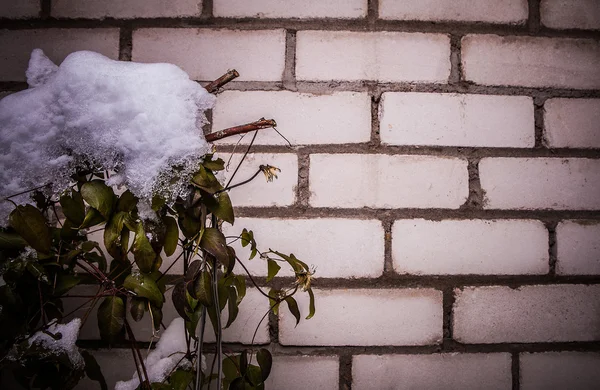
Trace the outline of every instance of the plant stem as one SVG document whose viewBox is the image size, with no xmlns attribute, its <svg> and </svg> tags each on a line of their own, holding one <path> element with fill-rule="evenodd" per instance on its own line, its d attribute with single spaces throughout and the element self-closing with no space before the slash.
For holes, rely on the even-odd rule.
<svg viewBox="0 0 600 390">
<path fill-rule="evenodd" d="M 275 120 L 271 119 L 266 119 L 262 118 L 259 120 L 254 122 L 225 129 L 214 132 L 206 135 L 206 142 L 214 142 L 221 139 L 235 135 L 239 134 L 243 134 L 247 133 L 251 131 L 274 127 L 277 126 Z"/>
<path fill-rule="evenodd" d="M 258 133 L 256 130 L 247 148 L 232 175 L 229 179 L 225 187 L 228 187 L 231 183 L 233 179 L 243 163 L 249 152 L 255 140 Z"/>
<path fill-rule="evenodd" d="M 229 71 L 217 79 L 211 82 L 204 87 L 209 93 L 212 93 L 216 91 L 224 85 L 236 78 L 239 77 L 239 73 L 234 69 Z"/>
<path fill-rule="evenodd" d="M 26 190 L 13 194 L 2 199 L 2 201 L 10 200 L 10 198 L 20 195 L 30 192 L 46 187 L 50 185 L 52 183 L 48 183 L 31 189 Z"/>
</svg>

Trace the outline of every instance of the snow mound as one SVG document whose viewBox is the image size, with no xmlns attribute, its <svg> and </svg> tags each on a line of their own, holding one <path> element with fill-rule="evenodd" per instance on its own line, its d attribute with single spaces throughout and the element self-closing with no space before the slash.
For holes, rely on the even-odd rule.
<svg viewBox="0 0 600 390">
<path fill-rule="evenodd" d="M 186 352 L 187 348 L 184 327 L 186 322 L 181 318 L 175 318 L 165 330 L 157 344 L 155 349 L 150 352 L 144 362 L 150 382 L 163 382 L 170 373 L 177 367 L 189 367 L 189 361 L 183 358 Z M 116 383 L 115 390 L 136 390 L 140 384 L 137 371 L 132 374 L 132 379 L 128 381 L 120 381 Z"/>
<path fill-rule="evenodd" d="M 66 324 L 58 324 L 55 322 L 49 326 L 46 330 L 47 333 L 41 331 L 37 332 L 28 339 L 29 345 L 37 344 L 46 348 L 52 353 L 57 355 L 63 352 L 66 353 L 74 367 L 80 368 L 84 368 L 84 360 L 75 343 L 77 340 L 81 324 L 81 319 L 76 318 Z M 60 332 L 61 337 L 57 339 L 53 338 L 48 332 L 56 336 L 57 337 Z"/>
<path fill-rule="evenodd" d="M 9 95 L 0 101 L 0 199 L 51 182 L 53 192 L 67 189 L 72 174 L 84 163 L 91 163 L 105 170 L 117 171 L 108 184 L 125 184 L 136 196 L 148 202 L 157 192 L 171 200 L 186 190 L 190 174 L 196 170 L 202 158 L 211 149 L 203 136 L 201 127 L 208 122 L 203 112 L 213 107 L 216 99 L 178 67 L 171 64 L 149 64 L 115 61 L 94 52 L 84 51 L 72 53 L 58 67 L 49 60 L 40 49 L 33 51 L 26 74 L 30 89 Z M 4 225 L 13 206 L 9 202 L 0 201 L 0 225 Z M 30 203 L 30 193 L 11 199 L 17 203 Z"/>
</svg>

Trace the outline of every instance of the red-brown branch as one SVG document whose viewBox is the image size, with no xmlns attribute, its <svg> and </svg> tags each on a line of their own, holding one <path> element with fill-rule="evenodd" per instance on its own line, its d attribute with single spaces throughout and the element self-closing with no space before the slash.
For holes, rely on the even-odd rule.
<svg viewBox="0 0 600 390">
<path fill-rule="evenodd" d="M 214 142 L 221 139 L 235 135 L 247 133 L 253 131 L 267 128 L 271 128 L 277 126 L 275 120 L 271 119 L 265 119 L 263 118 L 258 121 L 225 129 L 214 132 L 206 135 L 206 141 L 210 142 Z"/>
<path fill-rule="evenodd" d="M 238 77 L 239 77 L 239 73 L 234 69 L 229 71 L 217 79 L 211 82 L 205 86 L 205 88 L 209 93 L 213 93 L 214 92 L 227 83 Z"/>
</svg>

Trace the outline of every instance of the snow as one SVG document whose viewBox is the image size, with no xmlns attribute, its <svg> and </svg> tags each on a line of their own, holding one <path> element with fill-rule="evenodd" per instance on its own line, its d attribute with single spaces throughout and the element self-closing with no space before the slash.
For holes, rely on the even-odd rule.
<svg viewBox="0 0 600 390">
<path fill-rule="evenodd" d="M 53 354 L 57 355 L 63 352 L 67 354 L 71 363 L 77 368 L 84 368 L 84 360 L 75 343 L 78 336 L 81 324 L 81 319 L 75 318 L 66 324 L 59 324 L 55 321 L 45 331 L 57 336 L 59 332 L 63 336 L 57 340 L 46 333 L 39 331 L 37 332 L 28 339 L 29 345 L 37 344 L 46 348 Z"/>
<path fill-rule="evenodd" d="M 96 53 L 85 51 L 72 53 L 57 67 L 37 48 L 33 53 L 26 73 L 29 89 L 9 95 L 0 101 L 0 199 L 4 197 L 48 183 L 52 183 L 52 190 L 58 192 L 68 189 L 71 174 L 85 161 L 91 162 L 102 169 L 118 172 L 110 179 L 109 184 L 124 184 L 137 196 L 149 204 L 154 194 L 162 194 L 169 202 L 186 191 L 189 178 L 210 148 L 203 135 L 201 127 L 208 122 L 203 113 L 214 105 L 215 97 L 195 82 L 181 69 L 171 64 L 149 64 L 115 61 Z M 7 201 L 0 201 L 0 226 L 6 224 L 8 215 L 14 206 Z M 29 193 L 11 199 L 19 204 L 31 202 Z"/>
<path fill-rule="evenodd" d="M 150 352 L 144 362 L 150 382 L 163 382 L 170 373 L 179 365 L 179 367 L 189 368 L 189 361 L 182 358 L 187 350 L 184 327 L 185 321 L 181 318 L 175 318 L 165 330 L 157 344 L 155 349 Z M 115 390 L 135 390 L 140 384 L 137 371 L 132 374 L 132 379 L 128 381 L 120 381 L 116 383 Z"/>
</svg>

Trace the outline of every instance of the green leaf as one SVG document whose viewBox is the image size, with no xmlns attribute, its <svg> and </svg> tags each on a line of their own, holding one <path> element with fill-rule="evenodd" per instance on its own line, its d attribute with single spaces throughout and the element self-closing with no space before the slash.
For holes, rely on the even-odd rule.
<svg viewBox="0 0 600 390">
<path fill-rule="evenodd" d="M 108 220 L 112 212 L 115 201 L 115 196 L 113 190 L 100 180 L 94 180 L 89 182 L 84 183 L 81 188 L 81 195 L 86 202 L 100 213 L 104 218 Z"/>
<path fill-rule="evenodd" d="M 281 268 L 278 263 L 274 260 L 270 259 L 267 259 L 268 269 L 268 275 L 266 281 L 267 282 L 271 281 L 277 274 Z"/>
<path fill-rule="evenodd" d="M 127 276 L 122 286 L 132 291 L 139 297 L 147 298 L 155 307 L 162 308 L 164 297 L 156 283 L 150 276 L 139 273 L 135 273 Z"/>
<path fill-rule="evenodd" d="M 113 343 L 122 336 L 124 328 L 125 314 L 125 306 L 122 298 L 115 296 L 110 296 L 105 298 L 101 305 L 99 306 L 97 314 L 98 322 L 101 338 L 109 343 Z"/>
<path fill-rule="evenodd" d="M 202 271 L 196 279 L 194 285 L 194 296 L 199 302 L 208 307 L 213 305 L 213 297 L 210 272 L 206 271 Z"/>
<path fill-rule="evenodd" d="M 124 219 L 128 213 L 124 212 L 116 212 L 110 219 L 106 225 L 105 228 L 103 237 L 105 246 L 108 252 L 113 258 L 118 259 L 122 259 L 127 249 L 121 247 L 121 234 L 123 230 L 124 226 Z"/>
<path fill-rule="evenodd" d="M 226 191 L 213 195 L 204 191 L 201 191 L 203 200 L 209 211 L 210 211 L 217 217 L 233 225 L 234 221 L 234 213 L 232 204 L 229 196 Z"/>
<path fill-rule="evenodd" d="M 228 254 L 225 236 L 216 228 L 206 228 L 200 242 L 200 247 L 210 254 L 214 256 L 220 263 L 224 264 L 228 264 L 229 260 L 229 254 Z"/>
<path fill-rule="evenodd" d="M 161 196 L 157 194 L 155 194 L 152 199 L 151 203 L 151 207 L 153 211 L 158 211 L 166 204 L 166 200 Z"/>
<path fill-rule="evenodd" d="M 81 279 L 78 276 L 69 274 L 58 274 L 56 279 L 56 283 L 54 287 L 54 295 L 59 296 L 63 295 L 75 286 L 80 283 Z"/>
<path fill-rule="evenodd" d="M 307 317 L 305 319 L 309 320 L 310 319 L 314 316 L 316 310 L 315 309 L 315 301 L 314 294 L 311 288 L 310 287 L 307 291 L 309 295 L 309 313 Z"/>
<path fill-rule="evenodd" d="M 195 377 L 194 372 L 186 370 L 178 369 L 169 377 L 169 381 L 172 390 L 185 390 Z"/>
<path fill-rule="evenodd" d="M 186 292 L 186 282 L 182 281 L 174 286 L 172 293 L 172 301 L 175 308 L 178 314 L 185 320 L 189 320 L 189 317 L 186 311 L 190 309 L 187 303 Z"/>
<path fill-rule="evenodd" d="M 187 282 L 195 280 L 197 276 L 200 272 L 202 267 L 202 261 L 198 260 L 193 260 L 188 267 L 188 269 L 185 275 L 185 281 Z"/>
<path fill-rule="evenodd" d="M 243 350 L 240 355 L 239 362 L 239 367 L 240 373 L 243 377 L 246 374 L 248 366 L 248 355 L 247 350 Z"/>
<path fill-rule="evenodd" d="M 94 356 L 90 354 L 87 350 L 80 349 L 80 352 L 83 357 L 85 364 L 85 372 L 88 377 L 92 380 L 99 382 L 101 390 L 106 390 L 108 389 L 106 381 L 102 373 L 101 369 L 96 360 Z"/>
<path fill-rule="evenodd" d="M 222 189 L 223 188 L 216 178 L 212 172 L 206 170 L 203 166 L 199 166 L 199 171 L 192 177 L 191 183 L 196 186 L 203 190 L 212 194 Z"/>
<path fill-rule="evenodd" d="M 236 302 L 238 306 L 242 301 L 246 294 L 246 284 L 245 279 L 243 275 L 236 275 L 234 279 L 235 286 L 237 290 L 237 300 Z"/>
<path fill-rule="evenodd" d="M 161 309 L 154 306 L 155 305 L 150 305 L 150 311 L 152 316 L 154 329 L 158 332 L 160 330 L 160 326 L 162 322 L 163 314 Z"/>
<path fill-rule="evenodd" d="M 257 244 L 254 238 L 253 232 L 249 231 L 244 228 L 242 233 L 241 236 L 242 246 L 244 247 L 248 245 L 251 245 L 251 253 L 249 259 L 250 260 L 251 260 L 256 256 L 257 252 Z"/>
<path fill-rule="evenodd" d="M 202 226 L 200 219 L 195 217 L 187 212 L 178 210 L 178 223 L 181 230 L 184 236 L 189 239 L 193 239 L 200 230 L 201 230 Z"/>
<path fill-rule="evenodd" d="M 292 297 L 287 297 L 285 300 L 287 304 L 288 308 L 291 313 L 296 319 L 296 326 L 297 326 L 300 320 L 300 314 L 296 300 Z"/>
<path fill-rule="evenodd" d="M 27 242 L 19 235 L 15 233 L 1 232 L 0 230 L 0 250 L 22 249 L 27 246 Z"/>
<path fill-rule="evenodd" d="M 120 196 L 117 202 L 117 211 L 130 212 L 135 208 L 138 202 L 138 199 L 128 190 L 127 190 Z"/>
<path fill-rule="evenodd" d="M 61 196 L 59 200 L 62 208 L 62 210 L 68 220 L 69 219 L 76 227 L 82 224 L 85 217 L 85 207 L 83 199 L 80 193 L 76 191 L 73 191 L 71 196 L 65 195 Z"/>
<path fill-rule="evenodd" d="M 179 235 L 179 230 L 176 222 L 174 218 L 170 217 L 164 217 L 163 220 L 166 230 L 165 237 L 164 250 L 166 255 L 169 256 L 173 255 L 177 247 Z"/>
<path fill-rule="evenodd" d="M 204 160 L 202 164 L 206 169 L 209 169 L 213 171 L 219 171 L 224 169 L 225 168 L 224 161 L 220 158 L 215 159 L 217 160 L 212 160 L 213 155 L 209 154 L 205 155 Z"/>
<path fill-rule="evenodd" d="M 131 304 L 130 313 L 133 319 L 137 322 L 141 321 L 144 315 L 147 304 L 147 303 L 146 299 L 142 298 L 133 297 L 132 299 L 131 297 Z"/>
<path fill-rule="evenodd" d="M 146 273 L 152 272 L 155 261 L 157 259 L 157 255 L 151 245 L 147 237 L 146 237 L 144 228 L 141 222 L 137 224 L 135 238 L 133 243 L 132 252 L 133 252 L 135 261 L 139 268 L 141 272 Z"/>
<path fill-rule="evenodd" d="M 286 261 L 293 268 L 294 272 L 299 273 L 306 271 L 309 271 L 309 268 L 307 264 L 301 261 L 294 256 L 294 254 L 290 254 L 289 256 L 279 252 L 269 249 L 270 251 L 271 252 L 277 255 Z"/>
<path fill-rule="evenodd" d="M 235 288 L 233 287 L 228 287 L 229 296 L 228 299 L 228 320 L 226 325 L 225 328 L 228 328 L 233 322 L 237 317 L 239 311 L 237 301 L 237 292 Z"/>
<path fill-rule="evenodd" d="M 32 205 L 28 204 L 26 205 L 19 205 L 12 211 L 9 217 L 9 223 L 15 230 L 30 246 L 39 251 L 45 253 L 49 253 L 51 249 L 51 236 L 49 228 L 46 224 L 46 220 L 40 211 Z"/>
<path fill-rule="evenodd" d="M 83 229 L 94 226 L 101 223 L 105 221 L 105 218 L 103 217 L 99 211 L 92 207 L 90 207 L 82 223 L 78 228 Z"/>
<path fill-rule="evenodd" d="M 257 361 L 259 365 L 261 370 L 262 379 L 263 383 L 268 377 L 271 371 L 272 365 L 272 355 L 267 349 L 261 348 L 257 353 Z"/>
</svg>

